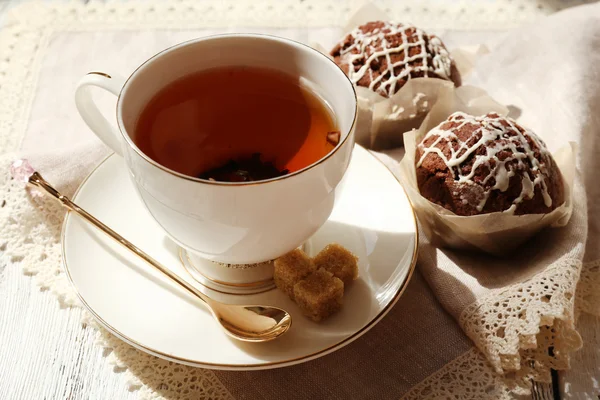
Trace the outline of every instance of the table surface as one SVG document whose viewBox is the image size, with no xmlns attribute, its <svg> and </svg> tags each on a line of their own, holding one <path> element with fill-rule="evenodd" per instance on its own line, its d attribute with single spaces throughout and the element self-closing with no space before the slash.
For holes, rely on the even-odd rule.
<svg viewBox="0 0 600 400">
<path fill-rule="evenodd" d="M 47 291 L 41 291 L 34 283 L 32 277 L 24 275 L 19 267 L 10 268 L 0 263 L 0 399 L 137 399 L 137 393 L 129 390 L 124 374 L 113 368 L 106 360 L 103 348 L 94 344 L 96 333 L 93 329 L 83 327 L 81 321 L 82 309 L 61 309 L 54 295 Z M 596 390 L 595 397 L 600 393 L 600 348 L 590 346 L 575 356 L 572 371 L 561 374 L 562 398 L 592 398 L 590 391 L 590 371 L 597 371 L 596 378 L 591 377 Z M 585 339 L 600 338 L 600 319 L 585 315 L 581 333 Z M 8 2 L 0 0 L 0 14 Z"/>
</svg>

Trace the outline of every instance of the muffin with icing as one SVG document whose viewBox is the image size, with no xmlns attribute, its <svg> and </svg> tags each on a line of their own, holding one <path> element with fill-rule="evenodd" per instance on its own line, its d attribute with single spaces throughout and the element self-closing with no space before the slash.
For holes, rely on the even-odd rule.
<svg viewBox="0 0 600 400">
<path fill-rule="evenodd" d="M 516 215 L 549 213 L 565 202 L 565 190 L 561 173 L 543 141 L 534 133 L 524 128 L 513 120 L 493 113 L 477 117 L 460 112 L 455 112 L 439 125 L 428 132 L 416 147 L 415 161 L 417 184 L 422 196 L 460 216 L 469 216 L 497 212 L 504 212 Z"/>
<path fill-rule="evenodd" d="M 461 80 L 455 64 L 446 48 L 440 39 L 434 35 L 430 35 L 418 28 L 407 24 L 379 21 L 375 21 L 361 25 L 346 35 L 344 39 L 334 47 L 330 54 L 334 60 L 344 71 L 353 83 L 359 86 L 367 88 L 386 98 L 390 97 L 403 87 L 410 79 L 419 77 L 444 79 L 453 82 L 456 86 L 460 86 Z"/>
</svg>

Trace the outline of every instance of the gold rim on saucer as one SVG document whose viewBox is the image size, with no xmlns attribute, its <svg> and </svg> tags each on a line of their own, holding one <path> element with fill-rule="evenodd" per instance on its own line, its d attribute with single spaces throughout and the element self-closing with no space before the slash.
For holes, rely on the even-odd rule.
<svg viewBox="0 0 600 400">
<path fill-rule="evenodd" d="M 149 347 L 127 336 L 111 325 L 95 312 L 82 296 L 74 282 L 70 272 L 66 258 L 65 241 L 67 223 L 70 217 L 70 211 L 66 216 L 61 229 L 61 249 L 65 272 L 75 292 L 83 305 L 105 329 L 125 342 L 145 352 L 167 360 L 191 366 L 227 370 L 254 370 L 274 368 L 298 361 L 308 361 L 330 353 L 352 342 L 375 325 L 388 313 L 405 291 L 416 268 L 417 257 L 419 244 L 419 235 L 416 217 L 413 206 L 406 192 L 398 179 L 384 163 L 376 157 L 369 153 L 376 160 L 385 167 L 402 188 L 409 202 L 415 231 L 414 244 L 410 265 L 406 276 L 395 295 L 385 307 L 363 327 L 341 341 L 319 351 L 299 357 L 265 363 L 260 365 L 252 364 L 238 364 L 234 365 L 217 363 L 199 362 L 187 358 L 174 356 Z M 101 161 L 86 177 L 72 196 L 75 200 L 80 190 L 97 169 L 105 163 L 114 153 Z"/>
</svg>

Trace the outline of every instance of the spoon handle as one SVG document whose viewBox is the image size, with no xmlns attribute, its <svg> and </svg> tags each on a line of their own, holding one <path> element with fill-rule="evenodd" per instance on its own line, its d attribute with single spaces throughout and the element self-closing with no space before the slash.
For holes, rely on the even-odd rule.
<svg viewBox="0 0 600 400">
<path fill-rule="evenodd" d="M 43 190 L 43 191 L 56 199 L 65 207 L 69 210 L 77 214 L 89 223 L 100 229 L 110 237 L 141 258 L 192 294 L 199 299 L 210 308 L 204 294 L 168 269 L 146 253 L 124 238 L 116 232 L 79 206 L 67 197 L 63 195 L 46 181 L 38 172 L 34 172 L 29 178 L 28 182 L 32 185 Z"/>
</svg>

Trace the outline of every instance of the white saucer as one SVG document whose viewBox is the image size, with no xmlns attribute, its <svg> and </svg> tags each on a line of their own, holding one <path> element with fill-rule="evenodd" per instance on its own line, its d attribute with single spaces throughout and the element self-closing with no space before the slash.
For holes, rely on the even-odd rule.
<svg viewBox="0 0 600 400">
<path fill-rule="evenodd" d="M 293 324 L 289 332 L 272 342 L 252 344 L 235 341 L 224 334 L 203 307 L 157 272 L 99 231 L 74 215 L 68 214 L 63 227 L 62 240 L 66 272 L 83 303 L 104 327 L 123 340 L 140 349 L 157 356 L 188 365 L 218 369 L 247 370 L 273 368 L 291 365 L 314 359 L 334 351 L 350 343 L 375 325 L 390 309 L 400 297 L 415 267 L 418 243 L 415 218 L 405 192 L 391 172 L 378 159 L 357 145 L 345 181 L 345 186 L 329 220 L 308 242 L 307 248 L 313 255 L 327 244 L 337 241 L 360 257 L 360 278 L 345 289 L 343 310 L 318 325 L 302 316 L 295 304 L 278 290 L 243 296 L 219 293 L 202 286 L 187 273 L 181 262 L 178 249 L 166 236 L 144 207 L 130 180 L 123 160 L 117 156 L 110 156 L 85 180 L 74 197 L 74 201 L 162 263 L 209 295 L 219 300 L 240 304 L 257 303 L 282 307 L 292 314 Z"/>
</svg>

